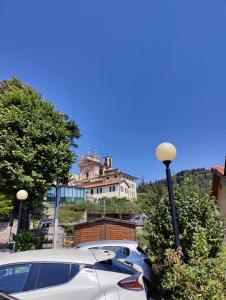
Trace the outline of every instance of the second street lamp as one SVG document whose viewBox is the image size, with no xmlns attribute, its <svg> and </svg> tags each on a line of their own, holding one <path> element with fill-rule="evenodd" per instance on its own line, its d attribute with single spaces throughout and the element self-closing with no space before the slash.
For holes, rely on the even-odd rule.
<svg viewBox="0 0 226 300">
<path fill-rule="evenodd" d="M 179 237 L 178 220 L 177 222 L 176 206 L 174 201 L 173 188 L 172 179 L 171 175 L 170 166 L 169 168 L 171 162 L 176 156 L 176 150 L 175 146 L 170 143 L 161 143 L 156 149 L 156 155 L 157 159 L 161 161 L 166 167 L 166 173 L 167 183 L 169 195 L 169 199 L 171 210 L 172 218 L 172 222 L 174 234 L 174 242 L 176 252 L 181 250 Z"/>
<path fill-rule="evenodd" d="M 15 244 L 15 249 L 16 253 L 18 249 L 19 236 L 19 234 L 21 223 L 22 211 L 22 207 L 23 201 L 25 201 L 28 197 L 28 192 L 25 190 L 19 190 L 16 195 L 16 197 L 19 202 L 19 210 L 18 221 L 16 237 Z"/>
</svg>

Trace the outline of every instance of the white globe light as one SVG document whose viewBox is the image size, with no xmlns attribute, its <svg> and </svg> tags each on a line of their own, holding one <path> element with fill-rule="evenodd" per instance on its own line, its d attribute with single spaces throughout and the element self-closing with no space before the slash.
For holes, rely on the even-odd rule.
<svg viewBox="0 0 226 300">
<path fill-rule="evenodd" d="M 19 201 L 23 201 L 27 199 L 28 197 L 28 192 L 25 190 L 19 190 L 16 195 L 16 197 Z"/>
<path fill-rule="evenodd" d="M 174 145 L 170 143 L 166 142 L 162 143 L 156 148 L 155 154 L 158 160 L 163 161 L 161 162 L 167 161 L 171 161 L 175 159 L 177 152 L 177 151 Z"/>
</svg>

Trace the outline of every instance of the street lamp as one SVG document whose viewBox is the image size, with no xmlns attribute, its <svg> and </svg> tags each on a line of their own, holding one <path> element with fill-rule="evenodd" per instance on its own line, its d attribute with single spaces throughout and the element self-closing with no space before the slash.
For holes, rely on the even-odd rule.
<svg viewBox="0 0 226 300">
<path fill-rule="evenodd" d="M 19 236 L 19 234 L 21 223 L 22 209 L 23 201 L 25 201 L 28 197 L 28 192 L 25 190 L 19 190 L 16 195 L 16 197 L 19 202 L 19 210 L 18 221 L 16 237 L 15 245 L 15 249 L 16 253 L 18 249 Z"/>
<path fill-rule="evenodd" d="M 172 222 L 174 234 L 174 239 L 175 249 L 177 252 L 181 251 L 179 236 L 179 232 L 177 219 L 176 212 L 176 208 L 174 200 L 173 191 L 172 177 L 171 176 L 170 165 L 171 161 L 175 159 L 177 151 L 174 145 L 166 142 L 161 144 L 156 148 L 156 152 L 155 152 L 157 159 L 161 161 L 166 167 L 166 173 L 167 183 L 169 195 L 169 199 L 171 210 L 172 218 Z"/>
</svg>

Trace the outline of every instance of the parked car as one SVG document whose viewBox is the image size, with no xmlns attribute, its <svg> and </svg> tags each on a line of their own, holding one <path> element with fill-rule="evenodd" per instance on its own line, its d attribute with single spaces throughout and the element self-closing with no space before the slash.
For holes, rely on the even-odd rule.
<svg viewBox="0 0 226 300">
<path fill-rule="evenodd" d="M 115 259 L 121 260 L 131 265 L 139 265 L 143 272 L 143 279 L 146 293 L 147 297 L 151 296 L 155 287 L 155 278 L 150 261 L 147 254 L 145 252 L 138 244 L 136 241 L 128 240 L 104 240 L 100 241 L 90 242 L 78 244 L 77 247 L 81 249 L 95 249 L 108 250 L 112 251 L 116 253 Z"/>
<path fill-rule="evenodd" d="M 114 259 L 115 253 L 110 251 L 73 249 L 49 249 L 47 250 L 41 250 L 20 252 L 5 256 L 0 259 L 0 289 L 22 300 L 60 300 L 64 299 L 71 300 L 75 299 L 80 300 L 145 300 L 145 295 L 142 277 L 142 274 L 133 268 Z"/>
<path fill-rule="evenodd" d="M 140 214 L 135 216 L 130 220 L 133 222 L 139 225 L 143 225 L 145 220 L 147 219 L 147 216 L 144 214 Z"/>
</svg>

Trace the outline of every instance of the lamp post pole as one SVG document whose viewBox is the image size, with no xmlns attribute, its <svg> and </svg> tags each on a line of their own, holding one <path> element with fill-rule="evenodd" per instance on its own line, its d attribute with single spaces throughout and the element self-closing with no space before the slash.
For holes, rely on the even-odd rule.
<svg viewBox="0 0 226 300">
<path fill-rule="evenodd" d="M 173 186 L 171 174 L 170 167 L 169 168 L 171 162 L 176 156 L 176 149 L 173 144 L 167 143 L 161 143 L 156 149 L 156 155 L 157 159 L 161 161 L 166 167 L 166 175 L 167 183 L 169 198 L 170 205 L 172 218 L 172 222 L 174 235 L 174 245 L 176 252 L 178 252 L 182 253 L 180 244 L 179 235 L 178 220 L 177 222 L 176 206 L 174 200 L 173 190 Z"/>
<path fill-rule="evenodd" d="M 55 206 L 54 223 L 54 227 L 53 244 L 53 248 L 57 248 L 58 234 L 58 230 L 59 216 L 59 212 L 60 196 L 60 186 L 58 181 L 57 180 L 56 187 L 56 199 Z"/>
<path fill-rule="evenodd" d="M 15 242 L 15 247 L 14 249 L 16 253 L 18 249 L 19 238 L 19 234 L 21 225 L 22 209 L 23 205 L 23 201 L 27 200 L 28 194 L 26 190 L 21 190 L 17 192 L 16 197 L 18 199 L 19 203 L 19 212 L 18 219 L 17 230 Z"/>
<path fill-rule="evenodd" d="M 166 174 L 168 191 L 169 195 L 169 199 L 171 210 L 172 218 L 172 222 L 174 234 L 174 241 L 175 249 L 177 252 L 180 248 L 179 232 L 177 219 L 176 210 L 176 206 L 174 200 L 173 189 L 173 185 L 172 180 L 171 173 L 169 165 L 170 165 L 171 161 L 163 161 L 166 167 Z"/>
</svg>

